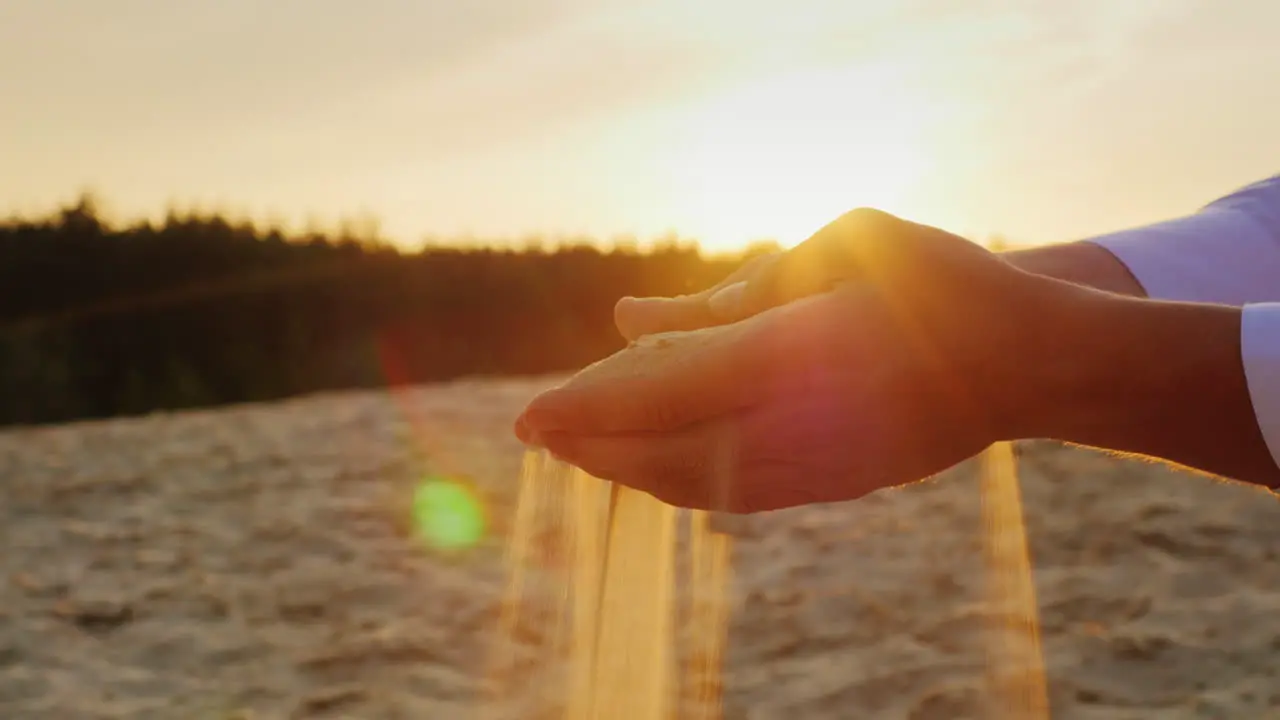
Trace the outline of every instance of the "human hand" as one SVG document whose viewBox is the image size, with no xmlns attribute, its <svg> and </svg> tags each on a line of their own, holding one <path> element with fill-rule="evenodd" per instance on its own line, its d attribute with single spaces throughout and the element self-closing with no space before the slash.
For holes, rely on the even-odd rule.
<svg viewBox="0 0 1280 720">
<path fill-rule="evenodd" d="M 629 341 L 634 341 L 641 336 L 655 333 L 698 329 L 725 322 L 724 314 L 715 312 L 710 302 L 720 291 L 760 275 L 785 254 L 780 252 L 771 252 L 751 259 L 713 286 L 697 293 L 672 297 L 624 297 L 615 304 L 614 319 L 619 332 Z"/>
<path fill-rule="evenodd" d="M 874 210 L 860 209 L 847 214 L 828 224 L 804 242 L 790 251 L 770 253 L 753 258 L 713 286 L 697 293 L 672 297 L 624 297 L 615 304 L 615 324 L 622 335 L 631 342 L 646 334 L 681 330 L 691 330 L 734 321 L 773 305 L 831 289 L 835 283 L 853 278 L 858 271 L 854 258 L 848 257 L 851 225 L 868 221 L 884 214 Z"/>
<path fill-rule="evenodd" d="M 856 258 L 850 256 L 848 224 L 855 215 L 871 216 L 873 211 L 859 210 L 830 223 L 794 249 L 753 258 L 717 284 L 698 293 L 673 297 L 625 297 L 618 301 L 614 311 L 615 323 L 621 335 L 632 341 L 643 335 L 676 330 L 691 330 L 741 319 L 744 315 L 777 303 L 826 290 L 835 282 L 856 278 L 860 271 Z M 1102 247 L 1089 242 L 1074 242 L 1002 251 L 998 256 L 1015 267 L 1030 273 L 1058 279 L 1122 295 L 1145 296 L 1145 291 L 1124 264 Z"/>
<path fill-rule="evenodd" d="M 1046 311 L 1054 305 L 1056 284 L 1018 270 L 986 250 L 957 236 L 868 209 L 843 215 L 803 246 L 759 264 L 735 304 L 719 314 L 729 323 L 696 330 L 644 335 L 632 346 L 582 371 L 568 382 L 533 399 L 517 422 L 516 434 L 597 476 L 631 485 L 673 505 L 738 512 L 754 512 L 816 502 L 844 500 L 932 475 L 974 454 L 992 442 L 1015 437 L 1019 406 L 1044 348 Z"/>
</svg>

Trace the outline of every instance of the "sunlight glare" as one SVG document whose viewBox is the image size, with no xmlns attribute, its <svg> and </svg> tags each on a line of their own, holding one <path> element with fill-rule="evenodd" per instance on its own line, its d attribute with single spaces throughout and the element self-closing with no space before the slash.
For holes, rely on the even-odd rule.
<svg viewBox="0 0 1280 720">
<path fill-rule="evenodd" d="M 461 483 L 442 477 L 429 477 L 417 487 L 414 494 L 412 509 L 415 530 L 421 538 L 435 550 L 457 550 L 469 548 L 479 543 L 485 535 L 487 525 L 483 503 L 471 490 Z"/>
<path fill-rule="evenodd" d="M 672 178 L 680 215 L 710 251 L 732 250 L 756 239 L 774 239 L 790 247 L 845 211 L 863 205 L 901 214 L 911 212 L 912 188 L 923 180 L 929 168 L 928 133 L 930 106 L 893 64 L 866 64 L 778 73 L 704 100 L 692 108 Z"/>
</svg>

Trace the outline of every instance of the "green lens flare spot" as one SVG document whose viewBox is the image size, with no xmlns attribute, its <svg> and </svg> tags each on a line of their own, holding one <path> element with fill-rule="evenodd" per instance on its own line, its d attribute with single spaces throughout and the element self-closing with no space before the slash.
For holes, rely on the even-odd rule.
<svg viewBox="0 0 1280 720">
<path fill-rule="evenodd" d="M 415 490 L 412 510 L 415 529 L 419 536 L 433 547 L 444 549 L 461 549 L 473 546 L 483 539 L 486 529 L 486 518 L 482 502 L 470 489 L 458 482 L 442 478 L 428 478 Z"/>
</svg>

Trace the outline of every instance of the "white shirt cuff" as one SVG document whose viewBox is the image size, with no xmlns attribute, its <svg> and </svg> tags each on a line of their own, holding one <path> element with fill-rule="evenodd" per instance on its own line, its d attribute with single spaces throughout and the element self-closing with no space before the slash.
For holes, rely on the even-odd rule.
<svg viewBox="0 0 1280 720">
<path fill-rule="evenodd" d="M 1280 467 L 1280 303 L 1247 304 L 1242 311 L 1241 352 L 1245 376 L 1256 419 L 1274 461 Z"/>
</svg>

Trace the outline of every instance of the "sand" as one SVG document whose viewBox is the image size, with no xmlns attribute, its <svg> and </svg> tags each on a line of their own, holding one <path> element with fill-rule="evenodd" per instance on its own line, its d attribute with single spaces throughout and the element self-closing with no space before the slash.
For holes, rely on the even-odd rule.
<svg viewBox="0 0 1280 720">
<path fill-rule="evenodd" d="M 497 534 L 461 556 L 433 553 L 409 532 L 407 500 L 416 482 L 433 469 L 468 475 L 488 498 L 498 534 L 511 516 L 521 449 L 509 433 L 513 414 L 550 379 L 461 382 L 394 393 L 340 393 L 281 403 L 0 432 L 0 718 L 410 718 L 473 719 L 481 695 L 493 688 L 484 671 L 499 613 L 503 543 Z M 1280 501 L 1263 491 L 1048 443 L 1023 444 L 1020 465 L 1041 615 L 1051 707 L 1054 718 L 1280 718 Z M 967 463 L 930 482 L 845 503 L 753 516 L 736 545 L 733 610 L 724 683 L 726 718 L 983 718 L 984 632 L 988 625 L 976 463 Z M 544 718 L 545 707 L 531 690 L 508 704 L 506 717 Z M 516 650 L 528 672 L 552 664 L 528 647 Z"/>
</svg>

